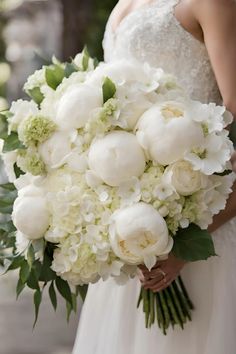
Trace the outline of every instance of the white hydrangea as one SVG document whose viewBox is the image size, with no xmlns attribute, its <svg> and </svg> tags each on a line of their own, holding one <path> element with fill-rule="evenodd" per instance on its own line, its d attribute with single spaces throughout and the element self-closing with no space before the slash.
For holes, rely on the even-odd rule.
<svg viewBox="0 0 236 354">
<path fill-rule="evenodd" d="M 10 109 L 11 115 L 11 116 L 8 120 L 9 124 L 8 125 L 9 134 L 12 131 L 17 131 L 19 125 L 25 120 L 32 116 L 39 115 L 39 112 L 38 107 L 36 103 L 32 101 L 27 101 L 20 99 L 20 100 L 13 102 Z"/>
</svg>

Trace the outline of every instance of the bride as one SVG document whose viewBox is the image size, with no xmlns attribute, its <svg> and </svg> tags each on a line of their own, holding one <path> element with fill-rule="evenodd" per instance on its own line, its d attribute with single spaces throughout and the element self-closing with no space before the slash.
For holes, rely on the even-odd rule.
<svg viewBox="0 0 236 354">
<path fill-rule="evenodd" d="M 209 230 L 213 233 L 215 246 L 218 256 L 209 260 L 187 264 L 171 256 L 165 261 L 160 262 L 149 272 L 143 267 L 140 279 L 144 287 L 159 291 L 166 286 L 156 266 L 166 274 L 167 285 L 171 283 L 181 271 L 184 281 L 196 308 L 193 314 L 193 321 L 188 323 L 183 331 L 179 329 L 169 330 L 167 337 L 155 326 L 146 330 L 143 311 L 135 309 L 140 288 L 139 278 L 130 281 L 126 286 L 117 286 L 113 279 L 90 286 L 83 309 L 73 354 L 236 354 L 236 308 L 235 304 L 236 290 L 236 213 L 236 187 L 224 211 L 216 217 Z M 221 103 L 221 97 L 229 110 L 236 116 L 236 4 L 234 0 L 120 0 L 109 19 L 104 40 L 105 60 L 110 61 L 119 58 L 134 58 L 144 62 L 149 62 L 152 66 L 161 67 L 166 71 L 175 74 L 183 85 L 188 89 L 193 98 L 203 101 Z"/>
</svg>

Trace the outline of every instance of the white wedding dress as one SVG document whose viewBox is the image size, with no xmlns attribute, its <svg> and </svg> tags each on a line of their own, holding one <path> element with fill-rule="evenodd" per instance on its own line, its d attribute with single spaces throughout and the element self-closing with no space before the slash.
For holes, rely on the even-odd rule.
<svg viewBox="0 0 236 354">
<path fill-rule="evenodd" d="M 196 308 L 193 314 L 193 320 L 185 326 L 184 332 L 180 329 L 170 330 L 165 337 L 156 325 L 149 329 L 145 329 L 144 320 L 144 315 L 141 309 L 137 310 L 136 305 L 140 289 L 139 279 L 130 280 L 126 286 L 118 286 L 112 279 L 89 287 L 88 294 L 83 308 L 73 354 L 236 354 L 236 218 L 216 231 L 213 236 L 218 257 L 211 258 L 210 260 L 193 263 L 186 266 L 182 273 L 184 281 Z M 149 62 L 152 66 L 160 67 L 176 75 L 189 91 L 194 98 L 207 102 L 211 101 L 220 102 L 220 97 L 205 46 L 186 31 L 176 19 L 174 13 L 174 8 L 179 0 L 155 0 L 150 4 L 144 5 L 133 12 L 123 19 L 114 34 L 111 25 L 112 15 L 108 22 L 104 40 L 105 58 L 107 62 L 119 58 L 129 58 L 134 57 L 143 62 Z"/>
</svg>

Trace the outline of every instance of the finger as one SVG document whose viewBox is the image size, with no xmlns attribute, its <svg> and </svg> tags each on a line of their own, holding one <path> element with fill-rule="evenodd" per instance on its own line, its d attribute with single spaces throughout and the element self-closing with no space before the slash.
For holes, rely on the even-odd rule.
<svg viewBox="0 0 236 354">
<path fill-rule="evenodd" d="M 170 279 L 165 282 L 163 282 L 159 284 L 155 287 L 154 287 L 151 289 L 154 293 L 159 292 L 165 289 L 170 286 L 170 285 L 173 281 L 173 279 Z"/>
<path fill-rule="evenodd" d="M 163 281 L 163 277 L 161 274 L 160 276 L 155 278 L 148 281 L 143 282 L 143 287 L 145 288 L 149 288 L 154 286 Z"/>
</svg>

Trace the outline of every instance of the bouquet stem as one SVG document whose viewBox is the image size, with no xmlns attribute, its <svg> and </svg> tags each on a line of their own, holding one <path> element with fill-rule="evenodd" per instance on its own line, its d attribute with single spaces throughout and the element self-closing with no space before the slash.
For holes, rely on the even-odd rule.
<svg viewBox="0 0 236 354">
<path fill-rule="evenodd" d="M 142 287 L 140 293 L 137 306 L 138 308 L 143 301 L 143 311 L 145 314 L 145 318 L 146 328 L 150 328 L 155 322 L 155 319 L 159 327 L 162 331 L 165 336 L 169 327 L 172 326 L 173 329 L 175 325 L 179 326 L 183 329 L 185 324 L 192 319 L 191 317 L 191 313 L 194 308 L 180 275 L 170 286 L 161 292 L 155 293 L 151 290 L 146 290 Z"/>
</svg>

